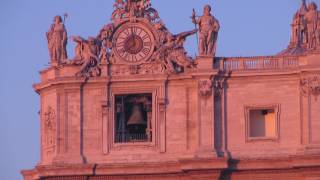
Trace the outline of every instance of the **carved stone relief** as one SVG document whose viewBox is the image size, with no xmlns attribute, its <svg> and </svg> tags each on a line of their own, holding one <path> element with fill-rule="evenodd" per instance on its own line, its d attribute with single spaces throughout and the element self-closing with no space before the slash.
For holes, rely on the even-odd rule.
<svg viewBox="0 0 320 180">
<path fill-rule="evenodd" d="M 315 97 L 317 99 L 320 94 L 320 74 L 316 74 L 318 75 L 315 75 L 307 77 L 303 77 L 300 81 L 300 89 L 303 96 L 306 96 L 311 95 Z"/>
<path fill-rule="evenodd" d="M 320 14 L 317 6 L 315 2 L 306 3 L 306 0 L 302 0 L 301 6 L 294 16 L 291 26 L 291 40 L 288 48 L 278 54 L 283 55 L 298 55 L 303 54 L 309 52 L 319 52 L 320 48 Z"/>
<path fill-rule="evenodd" d="M 225 82 L 227 78 L 226 76 L 216 76 L 214 79 L 213 85 L 215 94 L 215 96 L 221 96 L 225 87 Z"/>
<path fill-rule="evenodd" d="M 114 4 L 114 8 L 115 8 L 114 12 L 112 14 L 112 20 L 116 22 L 123 20 L 121 19 L 131 18 L 129 19 L 138 18 L 145 18 L 152 22 L 157 21 L 159 18 L 158 12 L 153 8 L 151 6 L 151 1 L 149 0 L 135 0 L 137 1 L 131 0 L 116 0 Z"/>
<path fill-rule="evenodd" d="M 45 147 L 50 148 L 55 148 L 55 142 L 56 124 L 56 114 L 54 109 L 50 106 L 49 106 L 45 112 L 44 115 L 44 123 L 43 121 L 44 127 L 44 135 L 45 139 L 44 141 Z"/>
<path fill-rule="evenodd" d="M 101 46 L 101 42 L 93 37 L 89 37 L 88 40 L 86 40 L 78 36 L 73 36 L 72 38 L 75 43 L 76 41 L 77 45 L 75 51 L 75 56 L 71 64 L 77 65 L 81 65 L 80 71 L 76 73 L 76 76 L 90 78 L 88 77 L 100 76 L 101 72 L 101 70 L 99 66 L 101 62 L 99 57 L 100 55 Z"/>
<path fill-rule="evenodd" d="M 212 86 L 213 88 L 212 80 L 208 79 L 209 80 L 200 80 L 199 83 L 199 93 L 201 96 L 202 97 L 207 98 L 205 97 L 210 97 L 212 94 Z"/>
</svg>

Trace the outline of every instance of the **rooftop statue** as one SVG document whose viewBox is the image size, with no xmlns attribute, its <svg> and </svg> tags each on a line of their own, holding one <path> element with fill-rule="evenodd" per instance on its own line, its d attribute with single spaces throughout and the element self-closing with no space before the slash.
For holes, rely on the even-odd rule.
<svg viewBox="0 0 320 180">
<path fill-rule="evenodd" d="M 296 55 L 303 54 L 309 52 L 316 52 L 320 51 L 320 18 L 318 9 L 316 3 L 314 2 L 307 4 L 305 0 L 302 0 L 301 5 L 299 9 L 295 14 L 293 18 L 292 29 L 291 40 L 289 45 L 287 49 L 278 54 L 281 55 Z"/>
<path fill-rule="evenodd" d="M 62 20 L 61 16 L 55 16 L 54 19 L 53 23 L 50 28 L 50 29 L 46 34 L 47 39 L 48 43 L 48 47 L 50 55 L 51 63 L 53 65 L 58 65 L 64 62 L 67 58 L 67 53 L 66 49 L 67 41 L 67 32 L 63 21 Z"/>
<path fill-rule="evenodd" d="M 317 5 L 313 2 L 311 2 L 308 6 L 308 10 L 305 15 L 305 20 L 307 24 L 307 29 L 308 45 L 308 49 L 315 49 L 319 43 L 319 37 L 318 32 L 319 34 L 319 29 L 318 24 L 320 20 L 319 19 L 319 13 L 317 9 Z"/>
<path fill-rule="evenodd" d="M 202 56 L 215 56 L 216 50 L 216 45 L 218 34 L 220 27 L 218 20 L 211 14 L 211 7 L 210 5 L 206 5 L 205 7 L 204 5 L 203 15 L 198 18 L 196 18 L 196 14 L 194 10 L 193 9 L 192 18 L 193 23 L 199 26 L 199 55 Z"/>
</svg>

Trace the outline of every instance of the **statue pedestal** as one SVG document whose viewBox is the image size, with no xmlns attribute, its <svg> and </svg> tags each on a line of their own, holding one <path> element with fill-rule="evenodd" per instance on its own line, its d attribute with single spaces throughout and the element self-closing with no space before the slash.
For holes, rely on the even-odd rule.
<svg viewBox="0 0 320 180">
<path fill-rule="evenodd" d="M 214 57 L 212 56 L 198 56 L 195 61 L 197 65 L 197 68 L 200 69 L 213 69 L 214 67 Z"/>
</svg>

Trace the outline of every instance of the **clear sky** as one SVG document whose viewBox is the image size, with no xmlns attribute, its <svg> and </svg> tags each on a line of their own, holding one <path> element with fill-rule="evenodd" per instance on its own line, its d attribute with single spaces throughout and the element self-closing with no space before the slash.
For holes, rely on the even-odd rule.
<svg viewBox="0 0 320 180">
<path fill-rule="evenodd" d="M 0 0 L 0 79 L 0 180 L 21 180 L 20 170 L 34 167 L 39 159 L 39 118 L 38 114 L 39 108 L 39 98 L 32 88 L 32 84 L 39 82 L 39 76 L 38 71 L 46 67 L 49 60 L 45 35 L 55 15 L 63 15 L 66 11 L 69 15 L 66 24 L 68 35 L 79 35 L 84 37 L 97 35 L 102 26 L 108 23 L 112 12 L 113 0 Z M 159 12 L 161 17 L 171 32 L 177 33 L 195 28 L 190 19 L 192 8 L 195 8 L 199 15 L 202 14 L 202 7 L 206 4 L 213 5 L 213 14 L 219 19 L 221 27 L 218 42 L 217 56 L 245 56 L 268 55 L 276 54 L 287 46 L 290 36 L 290 25 L 293 15 L 300 5 L 300 0 L 152 0 L 152 4 Z M 197 50 L 195 36 L 189 38 L 186 44 L 186 48 L 189 54 L 194 56 Z M 71 41 L 68 45 L 68 53 L 72 58 L 74 45 Z M 316 0 L 318 6 L 320 0 Z"/>
</svg>

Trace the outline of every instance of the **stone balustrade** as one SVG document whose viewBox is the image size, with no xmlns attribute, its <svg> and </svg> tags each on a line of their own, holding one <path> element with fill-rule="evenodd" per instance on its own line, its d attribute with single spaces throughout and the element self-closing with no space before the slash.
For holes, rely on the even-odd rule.
<svg viewBox="0 0 320 180">
<path fill-rule="evenodd" d="M 258 57 L 243 57 L 221 58 L 219 62 L 220 69 L 236 71 L 253 70 L 269 70 L 282 69 L 295 68 L 299 67 L 299 57 L 297 56 L 262 56 Z"/>
</svg>

